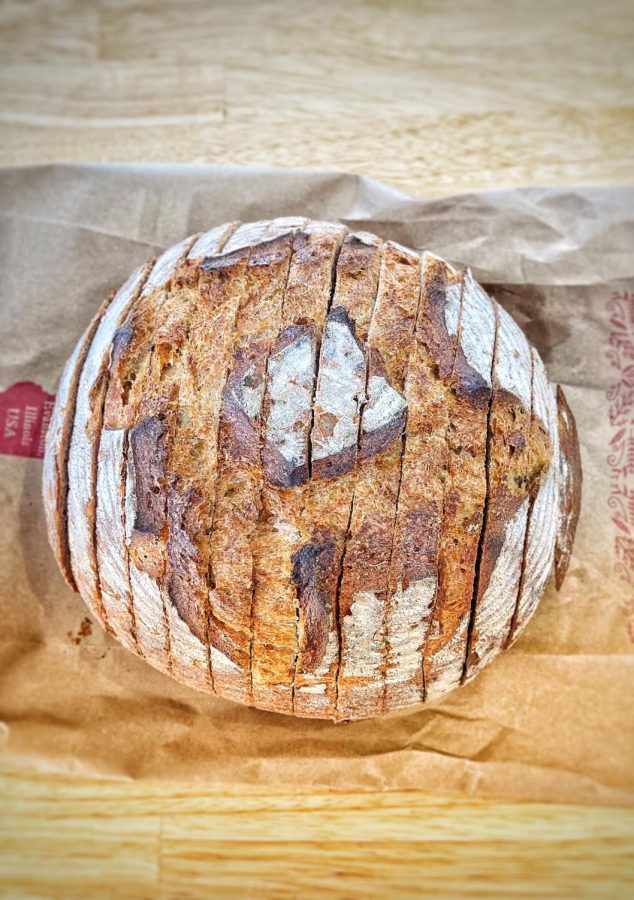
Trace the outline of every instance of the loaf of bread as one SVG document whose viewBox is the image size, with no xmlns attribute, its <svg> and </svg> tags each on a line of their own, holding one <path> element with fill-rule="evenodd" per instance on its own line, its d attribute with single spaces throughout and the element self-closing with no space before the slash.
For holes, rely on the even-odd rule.
<svg viewBox="0 0 634 900">
<path fill-rule="evenodd" d="M 472 677 L 523 632 L 554 570 L 559 587 L 568 565 L 580 503 L 581 468 L 574 419 L 560 388 L 553 391 L 540 358 L 512 318 L 476 283 L 469 270 L 335 223 L 289 218 L 245 224 L 231 223 L 185 240 L 142 267 L 103 305 L 77 345 L 62 376 L 48 437 L 44 473 L 44 497 L 50 541 L 63 574 L 107 631 L 148 662 L 191 687 L 267 710 L 333 720 L 365 718 L 435 699 Z"/>
</svg>

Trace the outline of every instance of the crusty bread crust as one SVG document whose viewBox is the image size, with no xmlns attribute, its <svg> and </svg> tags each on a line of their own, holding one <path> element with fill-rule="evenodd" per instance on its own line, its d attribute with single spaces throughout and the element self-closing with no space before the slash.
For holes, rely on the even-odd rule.
<svg viewBox="0 0 634 900">
<path fill-rule="evenodd" d="M 332 298 L 336 265 L 346 228 L 315 221 L 295 234 L 289 272 L 282 303 L 280 330 L 268 359 L 263 415 L 264 419 L 262 462 L 265 477 L 262 492 L 262 506 L 254 542 L 257 549 L 255 583 L 252 618 L 253 626 L 252 660 L 254 699 L 263 707 L 291 713 L 324 697 L 301 690 L 310 684 L 312 673 L 322 660 L 335 617 L 323 614 L 322 597 L 313 581 L 312 556 L 306 548 L 312 536 L 305 531 L 303 517 L 310 474 L 310 443 L 316 364 L 328 308 Z"/>
<path fill-rule="evenodd" d="M 67 515 L 66 504 L 68 489 L 68 475 L 67 462 L 75 412 L 77 393 L 81 372 L 96 331 L 107 309 L 114 297 L 114 291 L 102 305 L 78 342 L 63 370 L 60 380 L 46 438 L 43 479 L 43 501 L 50 543 L 63 576 L 70 587 L 76 592 L 77 588 L 72 572 L 67 535 Z"/>
<path fill-rule="evenodd" d="M 558 523 L 559 441 L 556 400 L 543 364 L 533 347 L 532 396 L 534 444 L 542 444 L 544 454 L 549 453 L 550 459 L 548 467 L 542 471 L 540 479 L 534 487 L 529 508 L 518 595 L 506 645 L 511 645 L 522 633 L 536 609 L 553 569 Z"/>
<path fill-rule="evenodd" d="M 556 541 L 555 554 L 555 576 L 557 590 L 561 588 L 569 565 L 581 506 L 582 471 L 579 441 L 574 416 L 562 389 L 558 384 L 557 393 L 559 448 L 558 462 L 559 466 L 559 524 Z"/>
<path fill-rule="evenodd" d="M 456 334 L 448 334 L 446 310 L 454 306 L 459 313 L 462 277 L 456 270 L 432 254 L 426 252 L 421 260 L 421 295 L 415 330 L 415 339 L 405 380 L 405 395 L 408 406 L 401 484 L 390 564 L 388 593 L 390 604 L 387 620 L 387 657 L 384 704 L 385 710 L 405 707 L 424 700 L 423 667 L 423 652 L 437 598 L 439 581 L 438 551 L 442 525 L 443 500 L 448 464 L 447 431 L 449 427 L 451 380 L 458 343 Z"/>
<path fill-rule="evenodd" d="M 315 626 L 320 622 L 320 652 L 310 652 L 310 644 L 304 647 L 298 660 L 298 683 L 295 694 L 297 712 L 304 707 L 309 713 L 337 717 L 339 675 L 343 666 L 345 617 L 340 601 L 344 554 L 351 522 L 362 407 L 364 401 L 368 362 L 365 347 L 378 289 L 382 245 L 378 238 L 362 233 L 353 233 L 345 237 L 338 259 L 334 297 L 326 323 L 321 347 L 314 405 L 314 419 L 311 437 L 312 459 L 312 478 L 304 511 L 304 529 L 310 537 L 297 560 L 295 575 L 307 611 L 317 611 Z"/>
<path fill-rule="evenodd" d="M 386 659 L 386 628 L 392 612 L 387 593 L 393 534 L 401 482 L 402 441 L 406 420 L 406 402 L 403 396 L 405 376 L 414 341 L 414 333 L 420 295 L 420 261 L 419 256 L 389 241 L 382 248 L 378 293 L 369 329 L 367 345 L 367 375 L 358 442 L 359 461 L 343 563 L 339 599 L 341 630 L 341 662 L 337 684 L 337 716 L 342 719 L 362 715 L 366 717 L 379 714 L 384 706 Z"/>
<path fill-rule="evenodd" d="M 504 647 L 517 600 L 521 575 L 530 498 L 550 462 L 548 451 L 538 437 L 534 441 L 531 428 L 533 358 L 527 340 L 512 318 L 497 304 L 497 323 L 496 350 L 493 373 L 493 393 L 489 420 L 487 464 L 487 498 L 481 542 L 481 550 L 475 585 L 472 614 L 463 680 L 469 680 Z"/>
<path fill-rule="evenodd" d="M 78 385 L 71 437 L 67 458 L 68 490 L 65 498 L 70 562 L 74 580 L 82 596 L 95 616 L 108 628 L 107 612 L 102 600 L 97 567 L 96 552 L 95 512 L 97 491 L 96 463 L 102 423 L 104 398 L 107 384 L 108 361 L 117 327 L 122 317 L 134 302 L 148 277 L 148 271 L 145 267 L 137 270 L 116 294 L 99 323 L 84 361 Z"/>
<path fill-rule="evenodd" d="M 213 579 L 212 612 L 217 620 L 233 631 L 234 652 L 245 662 L 214 677 L 215 690 L 221 690 L 223 681 L 227 691 L 252 699 L 259 687 L 252 668 L 254 596 L 257 582 L 258 548 L 255 538 L 261 510 L 264 478 L 261 462 L 261 444 L 263 432 L 262 410 L 265 392 L 267 361 L 280 327 L 282 300 L 290 266 L 293 231 L 275 229 L 275 223 L 262 223 L 261 240 L 249 249 L 244 292 L 237 315 L 228 374 L 223 393 L 220 423 L 220 452 L 216 494 L 215 528 L 212 538 L 211 570 Z"/>
<path fill-rule="evenodd" d="M 460 684 L 463 672 L 481 532 L 487 496 L 487 481 L 486 477 L 488 420 L 492 395 L 492 375 L 496 328 L 496 312 L 492 303 L 467 270 L 463 274 L 459 313 L 449 304 L 444 313 L 449 334 L 457 335 L 457 346 L 451 378 L 452 390 L 448 398 L 450 410 L 447 432 L 448 455 L 447 476 L 443 497 L 442 525 L 438 551 L 439 588 L 425 650 L 424 673 L 426 699 L 435 699 Z"/>
<path fill-rule="evenodd" d="M 220 401 L 226 368 L 227 347 L 239 305 L 247 252 L 217 257 L 238 228 L 238 222 L 202 235 L 189 251 L 188 258 L 177 267 L 172 280 L 172 289 L 182 305 L 187 336 L 182 345 L 172 345 L 163 382 L 177 387 L 173 410 L 167 421 L 165 534 L 161 548 L 165 570 L 160 582 L 168 638 L 170 671 L 177 678 L 200 690 L 213 690 L 215 673 L 234 666 L 224 646 L 219 650 L 209 599 L 209 573 L 214 492 L 217 469 L 217 450 Z"/>
<path fill-rule="evenodd" d="M 555 561 L 559 584 L 568 564 L 579 509 L 580 465 L 575 421 L 560 391 L 556 402 L 542 363 L 510 316 L 485 294 L 468 271 L 459 271 L 438 258 L 332 223 L 293 218 L 227 224 L 181 242 L 132 277 L 101 310 L 80 341 L 64 372 L 49 437 L 44 472 L 44 496 L 50 540 L 66 578 L 75 583 L 95 616 L 128 648 L 190 687 L 272 711 L 339 720 L 368 717 L 438 697 L 474 675 L 522 632 L 536 608 Z"/>
</svg>

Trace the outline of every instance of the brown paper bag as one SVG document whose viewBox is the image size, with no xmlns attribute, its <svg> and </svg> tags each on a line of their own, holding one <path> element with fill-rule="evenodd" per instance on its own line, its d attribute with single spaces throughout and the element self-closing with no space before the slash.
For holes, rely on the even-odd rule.
<svg viewBox="0 0 634 900">
<path fill-rule="evenodd" d="M 3 613 L 0 643 L 0 733 L 5 759 L 42 768 L 131 778 L 204 779 L 213 783 L 346 789 L 413 788 L 509 798 L 614 804 L 634 799 L 634 210 L 634 190 L 538 190 L 502 191 L 422 202 L 368 179 L 339 174 L 254 169 L 130 165 L 7 169 L 0 171 L 2 279 L 0 283 L 0 593 Z M 585 477 L 583 506 L 573 560 L 562 592 L 550 588 L 523 638 L 471 683 L 440 702 L 378 720 L 338 725 L 268 714 L 196 693 L 165 677 L 126 651 L 92 622 L 80 598 L 65 587 L 47 544 L 40 495 L 42 444 L 56 383 L 63 364 L 101 299 L 149 256 L 188 234 L 234 218 L 246 220 L 285 214 L 333 218 L 474 267 L 475 274 L 520 323 L 541 352 L 553 380 L 563 384 L 578 421 Z"/>
</svg>

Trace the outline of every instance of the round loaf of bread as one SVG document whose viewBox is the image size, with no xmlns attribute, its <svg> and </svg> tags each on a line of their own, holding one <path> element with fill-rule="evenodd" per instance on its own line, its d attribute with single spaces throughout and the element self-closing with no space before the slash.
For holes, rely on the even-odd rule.
<svg viewBox="0 0 634 900">
<path fill-rule="evenodd" d="M 49 432 L 44 471 L 44 496 L 50 540 L 63 574 L 107 631 L 149 663 L 191 687 L 267 710 L 337 721 L 368 717 L 437 698 L 470 679 L 524 630 L 554 569 L 559 585 L 566 570 L 579 509 L 580 471 L 576 426 L 560 389 L 553 391 L 540 357 L 511 317 L 475 282 L 469 270 L 335 223 L 289 218 L 247 224 L 231 223 L 185 240 L 138 270 L 100 309 L 64 369 Z"/>
</svg>

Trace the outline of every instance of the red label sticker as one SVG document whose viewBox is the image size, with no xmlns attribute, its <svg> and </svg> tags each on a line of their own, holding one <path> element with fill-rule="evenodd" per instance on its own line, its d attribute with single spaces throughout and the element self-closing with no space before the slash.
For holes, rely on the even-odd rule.
<svg viewBox="0 0 634 900">
<path fill-rule="evenodd" d="M 0 393 L 0 454 L 40 458 L 44 455 L 45 439 L 53 408 L 55 396 L 47 392 L 38 384 L 26 380 L 15 384 Z"/>
</svg>

